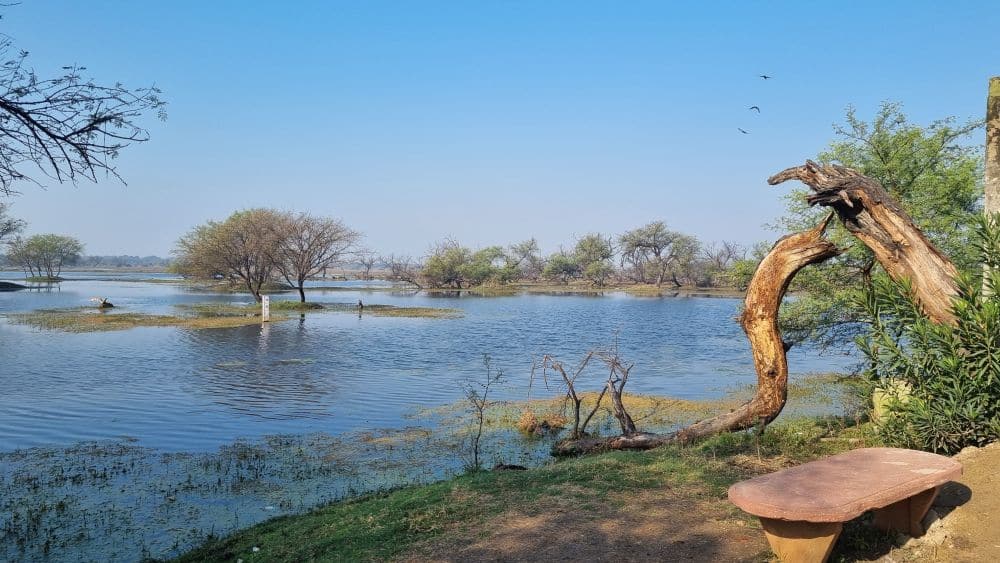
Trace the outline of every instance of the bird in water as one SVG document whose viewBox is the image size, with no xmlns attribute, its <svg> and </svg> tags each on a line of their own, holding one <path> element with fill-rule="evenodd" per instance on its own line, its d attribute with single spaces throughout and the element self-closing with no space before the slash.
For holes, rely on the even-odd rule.
<svg viewBox="0 0 1000 563">
<path fill-rule="evenodd" d="M 741 128 L 738 128 L 739 131 L 744 134 L 749 134 L 749 132 Z"/>
<path fill-rule="evenodd" d="M 758 114 L 760 113 L 760 109 L 758 106 L 754 105 L 755 106 L 751 106 L 747 109 L 751 110 L 755 110 Z"/>
<path fill-rule="evenodd" d="M 765 74 L 762 74 L 758 76 L 765 80 L 771 79 L 773 77 Z"/>
</svg>

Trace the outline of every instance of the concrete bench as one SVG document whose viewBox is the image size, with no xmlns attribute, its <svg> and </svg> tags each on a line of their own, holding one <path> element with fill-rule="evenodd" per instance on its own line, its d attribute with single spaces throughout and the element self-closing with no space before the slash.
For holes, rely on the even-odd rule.
<svg viewBox="0 0 1000 563">
<path fill-rule="evenodd" d="M 785 562 L 822 562 L 827 559 L 842 529 L 842 524 L 874 509 L 874 526 L 920 537 L 924 532 L 921 522 L 941 485 L 962 474 L 960 463 L 944 456 L 913 450 L 889 448 L 865 448 L 851 451 L 741 482 L 729 487 L 729 500 L 745 511 L 759 517 L 766 537 L 774 552 Z"/>
</svg>

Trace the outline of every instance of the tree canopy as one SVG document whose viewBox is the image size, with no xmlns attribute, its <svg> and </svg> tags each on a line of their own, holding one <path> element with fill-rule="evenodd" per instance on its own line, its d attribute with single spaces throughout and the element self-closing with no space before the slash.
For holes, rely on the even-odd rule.
<svg viewBox="0 0 1000 563">
<path fill-rule="evenodd" d="M 17 238 L 8 243 L 7 260 L 22 267 L 26 273 L 33 277 L 44 277 L 50 279 L 57 279 L 61 273 L 63 267 L 74 263 L 79 259 L 84 247 L 82 243 L 73 237 L 51 234 L 38 234 L 25 239 Z"/>
<path fill-rule="evenodd" d="M 970 240 L 982 203 L 982 163 L 978 148 L 967 143 L 968 135 L 982 126 L 981 121 L 958 122 L 953 118 L 945 118 L 923 126 L 910 122 L 899 103 L 884 102 L 869 122 L 860 119 L 853 108 L 848 109 L 844 124 L 835 126 L 836 139 L 818 156 L 821 162 L 847 166 L 879 182 L 898 202 L 930 240 L 949 257 L 961 271 L 969 271 L 978 265 Z M 838 224 L 833 224 L 827 236 L 845 252 L 823 265 L 802 271 L 792 286 L 800 297 L 782 307 L 783 332 L 790 342 L 811 340 L 823 345 L 841 346 L 852 341 L 869 321 L 863 306 L 863 294 L 872 287 L 873 278 L 883 275 L 871 252 Z M 782 232 L 802 231 L 818 223 L 826 211 L 807 206 L 804 190 L 798 189 L 786 195 L 788 211 L 775 227 Z"/>
</svg>

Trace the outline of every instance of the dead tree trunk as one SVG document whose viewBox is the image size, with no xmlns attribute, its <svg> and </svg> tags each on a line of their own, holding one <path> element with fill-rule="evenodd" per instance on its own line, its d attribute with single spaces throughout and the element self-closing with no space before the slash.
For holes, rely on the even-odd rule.
<svg viewBox="0 0 1000 563">
<path fill-rule="evenodd" d="M 873 251 L 877 260 L 894 280 L 908 279 L 912 286 L 913 296 L 930 319 L 940 324 L 954 324 L 955 320 L 952 310 L 952 299 L 958 292 L 956 282 L 957 270 L 948 258 L 936 249 L 891 196 L 875 181 L 851 169 L 835 165 L 820 165 L 808 160 L 805 165 L 784 170 L 768 179 L 769 184 L 774 185 L 792 179 L 800 180 L 815 192 L 807 200 L 812 205 L 818 204 L 832 208 L 847 229 Z"/>
<path fill-rule="evenodd" d="M 694 424 L 674 434 L 635 433 L 631 435 L 608 438 L 586 438 L 561 442 L 552 448 L 555 455 L 570 455 L 610 449 L 649 449 L 668 443 L 683 442 L 718 433 L 750 428 L 762 422 L 767 423 L 779 415 L 786 401 L 788 372 L 785 347 L 777 325 L 778 309 L 792 279 L 799 270 L 809 264 L 821 262 L 836 255 L 838 251 L 833 244 L 822 237 L 832 215 L 811 230 L 785 237 L 776 244 L 758 267 L 748 287 L 741 323 L 750 342 L 758 378 L 758 388 L 753 399 L 733 411 Z"/>
</svg>

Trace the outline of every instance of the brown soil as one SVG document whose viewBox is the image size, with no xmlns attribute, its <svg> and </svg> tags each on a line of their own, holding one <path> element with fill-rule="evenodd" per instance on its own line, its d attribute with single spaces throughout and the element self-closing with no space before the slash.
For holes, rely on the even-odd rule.
<svg viewBox="0 0 1000 563">
<path fill-rule="evenodd" d="M 603 498 L 579 489 L 567 489 L 563 495 L 547 498 L 524 508 L 500 515 L 482 527 L 455 529 L 417 547 L 399 561 L 493 561 L 514 562 L 537 561 L 770 561 L 774 560 L 757 521 L 734 508 L 726 499 L 705 489 L 664 489 Z M 963 464 L 963 477 L 944 486 L 929 516 L 930 528 L 922 539 L 898 538 L 899 548 L 881 542 L 859 551 L 839 541 L 830 561 L 877 561 L 886 563 L 934 561 L 964 563 L 1000 560 L 1000 442 L 984 448 L 968 448 L 955 457 Z M 748 467 L 751 473 L 774 471 L 783 465 L 774 459 L 764 467 Z M 861 530 L 869 528 L 862 519 L 848 526 Z"/>
<path fill-rule="evenodd" d="M 963 563 L 1000 561 L 1000 441 L 984 448 L 967 448 L 954 458 L 963 463 L 963 474 L 960 479 L 943 487 L 933 509 L 941 520 L 932 524 L 924 538 L 909 541 L 901 548 L 885 556 L 882 560 L 886 563 L 904 561 L 937 561 Z"/>
<path fill-rule="evenodd" d="M 511 511 L 474 530 L 454 530 L 431 542 L 418 546 L 400 561 L 495 561 L 512 562 L 535 561 L 702 561 L 725 562 L 769 561 L 770 551 L 756 521 L 745 516 L 717 494 L 689 489 L 679 490 L 665 488 L 660 490 L 599 499 L 593 493 L 576 489 L 531 505 L 523 511 Z"/>
</svg>

